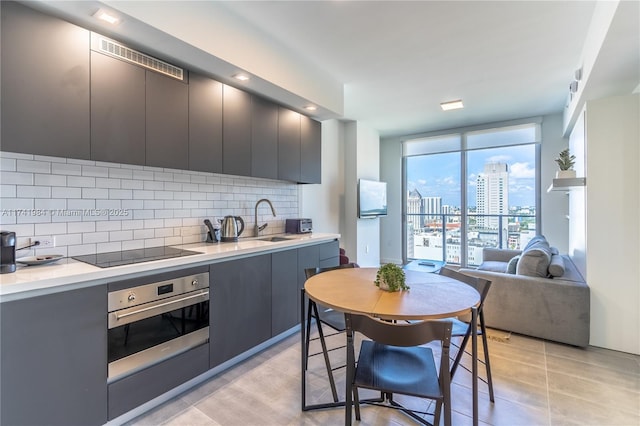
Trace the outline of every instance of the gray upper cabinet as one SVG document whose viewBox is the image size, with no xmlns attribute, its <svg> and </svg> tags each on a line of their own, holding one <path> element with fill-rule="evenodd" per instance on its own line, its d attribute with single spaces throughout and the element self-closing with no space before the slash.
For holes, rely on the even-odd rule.
<svg viewBox="0 0 640 426">
<path fill-rule="evenodd" d="M 300 162 L 301 166 L 299 183 L 321 183 L 321 123 L 303 115 L 302 114 L 300 123 L 301 133 L 301 141 Z"/>
<path fill-rule="evenodd" d="M 300 172 L 301 168 L 300 159 L 300 143 L 301 139 L 300 128 L 300 114 L 294 111 L 281 107 L 279 108 L 278 137 L 278 178 L 284 180 L 296 182 L 300 181 Z"/>
<path fill-rule="evenodd" d="M 145 69 L 102 54 L 91 51 L 91 160 L 141 165 L 145 165 Z"/>
<path fill-rule="evenodd" d="M 219 173 L 223 173 L 222 140 L 222 111 L 223 105 L 222 100 L 223 84 L 207 77 L 191 73 L 189 81 L 189 170 Z"/>
<path fill-rule="evenodd" d="M 223 91 L 223 173 L 228 174 L 244 176 L 251 176 L 251 95 L 248 93 L 224 84 Z"/>
<path fill-rule="evenodd" d="M 14 2 L 1 2 L 1 91 L 2 150 L 7 151 L 84 159 L 90 159 L 89 82 L 89 55 L 90 33 L 86 30 L 61 20 L 46 15 Z"/>
<path fill-rule="evenodd" d="M 187 170 L 189 161 L 188 154 L 188 96 L 188 84 L 152 71 L 146 71 L 146 165 L 152 166 Z"/>
<path fill-rule="evenodd" d="M 254 96 L 252 98 L 252 110 L 251 155 L 251 176 L 265 178 L 278 179 L 278 106 L 270 101 Z"/>
</svg>

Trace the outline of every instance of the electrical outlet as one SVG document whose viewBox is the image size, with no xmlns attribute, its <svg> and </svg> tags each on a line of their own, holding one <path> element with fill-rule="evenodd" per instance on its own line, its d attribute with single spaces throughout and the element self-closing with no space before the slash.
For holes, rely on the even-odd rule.
<svg viewBox="0 0 640 426">
<path fill-rule="evenodd" d="M 36 242 L 34 241 L 39 241 L 39 245 L 35 247 L 38 248 L 50 248 L 55 247 L 55 237 L 37 237 L 32 239 L 32 244 Z"/>
</svg>

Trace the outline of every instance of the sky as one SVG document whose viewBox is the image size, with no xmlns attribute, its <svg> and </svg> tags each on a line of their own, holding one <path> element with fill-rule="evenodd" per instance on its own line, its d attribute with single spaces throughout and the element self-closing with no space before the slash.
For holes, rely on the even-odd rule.
<svg viewBox="0 0 640 426">
<path fill-rule="evenodd" d="M 469 151 L 468 156 L 468 173 L 467 180 L 468 202 L 470 207 L 476 207 L 476 179 L 478 174 L 483 172 L 484 164 L 488 162 L 500 162 L 507 163 L 509 167 L 509 207 L 520 206 L 535 206 L 535 145 L 524 145 L 520 146 Z M 423 197 L 442 197 L 442 204 L 460 207 L 460 152 L 407 157 L 407 191 L 417 189 Z"/>
</svg>

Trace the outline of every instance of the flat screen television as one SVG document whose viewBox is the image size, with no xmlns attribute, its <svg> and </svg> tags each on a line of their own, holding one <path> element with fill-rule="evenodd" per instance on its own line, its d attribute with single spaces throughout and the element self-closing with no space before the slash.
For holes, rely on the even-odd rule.
<svg viewBox="0 0 640 426">
<path fill-rule="evenodd" d="M 358 186 L 358 218 L 373 218 L 387 215 L 387 183 L 383 182 L 364 179 L 359 179 Z"/>
</svg>

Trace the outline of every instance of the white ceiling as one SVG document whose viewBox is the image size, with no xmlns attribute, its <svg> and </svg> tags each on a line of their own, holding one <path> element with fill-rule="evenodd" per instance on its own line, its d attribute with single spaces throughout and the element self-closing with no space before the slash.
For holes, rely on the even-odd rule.
<svg viewBox="0 0 640 426">
<path fill-rule="evenodd" d="M 139 46 L 220 77 L 226 83 L 233 70 L 244 69 L 255 76 L 246 88 L 299 109 L 305 103 L 312 102 L 320 106 L 316 117 L 358 120 L 378 131 L 383 137 L 415 133 L 562 112 L 567 100 L 568 86 L 579 66 L 596 1 L 322 1 L 140 2 L 105 0 L 82 2 L 41 1 L 40 5 L 92 29 L 126 41 L 135 41 Z M 116 30 L 93 23 L 89 15 L 103 5 L 128 15 Z M 622 52 L 635 48 L 640 57 L 640 28 L 627 28 Z M 465 109 L 447 112 L 440 111 L 439 102 L 463 98 Z M 636 86 L 640 81 L 640 73 L 635 59 L 619 65 L 630 67 Z"/>
</svg>

